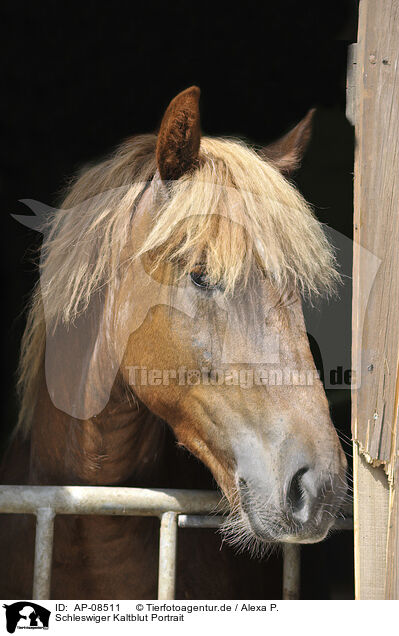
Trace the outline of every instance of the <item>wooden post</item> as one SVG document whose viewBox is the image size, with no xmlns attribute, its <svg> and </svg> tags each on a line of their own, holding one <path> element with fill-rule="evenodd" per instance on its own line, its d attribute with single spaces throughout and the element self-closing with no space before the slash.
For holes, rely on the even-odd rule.
<svg viewBox="0 0 399 636">
<path fill-rule="evenodd" d="M 352 405 L 352 431 L 354 442 L 354 482 L 355 582 L 357 599 L 399 599 L 399 511 L 397 490 L 398 472 L 399 320 L 399 0 L 360 0 L 358 40 L 352 64 L 354 76 L 348 83 L 356 135 L 354 199 L 353 328 L 352 365 L 357 375 L 358 387 L 353 390 Z M 373 283 L 374 267 L 370 254 L 381 260 Z"/>
</svg>

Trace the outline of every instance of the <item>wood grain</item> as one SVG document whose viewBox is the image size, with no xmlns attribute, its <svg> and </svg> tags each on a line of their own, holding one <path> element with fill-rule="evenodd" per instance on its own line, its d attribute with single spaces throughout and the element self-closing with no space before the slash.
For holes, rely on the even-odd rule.
<svg viewBox="0 0 399 636">
<path fill-rule="evenodd" d="M 398 451 L 399 337 L 399 0 L 362 0 L 360 4 L 355 84 L 356 95 L 354 116 L 356 136 L 354 202 L 353 325 L 352 360 L 357 375 L 358 387 L 353 390 L 352 407 L 352 429 L 358 466 L 355 488 L 355 507 L 358 511 L 358 528 L 355 532 L 355 552 L 357 560 L 357 598 L 364 598 L 366 585 L 362 585 L 362 574 L 367 564 L 375 570 L 384 564 L 384 598 L 399 598 L 398 562 L 399 558 L 398 526 L 399 522 L 399 508 L 395 491 L 397 478 Z M 386 489 L 371 488 L 375 501 L 372 506 L 363 485 L 373 476 L 367 474 L 362 457 L 369 462 L 371 471 L 382 467 L 386 475 Z M 370 292 L 370 283 L 373 273 L 368 252 L 380 259 L 381 263 Z M 364 531 L 364 524 L 372 523 L 372 518 L 379 538 Z M 386 508 L 388 504 L 388 517 L 382 526 L 376 515 Z M 372 558 L 367 556 L 374 548 L 376 540 L 380 550 Z M 375 514 L 370 516 L 365 501 Z"/>
</svg>

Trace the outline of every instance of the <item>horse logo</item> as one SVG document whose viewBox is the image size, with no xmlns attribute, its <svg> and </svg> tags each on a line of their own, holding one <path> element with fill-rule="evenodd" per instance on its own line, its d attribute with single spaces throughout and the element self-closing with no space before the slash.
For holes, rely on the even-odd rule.
<svg viewBox="0 0 399 636">
<path fill-rule="evenodd" d="M 48 629 L 49 619 L 51 612 L 47 609 L 37 604 L 30 601 L 21 601 L 8 605 L 4 604 L 3 606 L 6 611 L 6 626 L 8 633 L 13 634 L 17 628 L 20 629 Z"/>
</svg>

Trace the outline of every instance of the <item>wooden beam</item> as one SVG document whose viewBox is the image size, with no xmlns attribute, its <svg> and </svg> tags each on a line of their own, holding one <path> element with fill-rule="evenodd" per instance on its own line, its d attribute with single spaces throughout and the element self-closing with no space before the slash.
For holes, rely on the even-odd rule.
<svg viewBox="0 0 399 636">
<path fill-rule="evenodd" d="M 355 77 L 352 83 L 356 137 L 354 203 L 353 324 L 352 364 L 357 376 L 357 388 L 353 390 L 352 407 L 352 431 L 354 440 L 355 530 L 355 564 L 356 598 L 399 598 L 398 564 L 399 560 L 399 509 L 396 492 L 398 470 L 399 318 L 399 0 L 360 0 L 358 41 L 356 49 Z M 370 291 L 374 266 L 368 252 L 382 261 Z"/>
<path fill-rule="evenodd" d="M 355 569 L 355 599 L 381 600 L 385 598 L 387 531 L 389 515 L 389 499 L 390 491 L 387 477 L 382 467 L 374 467 L 368 463 L 359 451 L 358 444 L 354 443 L 354 482 L 356 486 L 356 492 L 354 504 Z"/>
</svg>

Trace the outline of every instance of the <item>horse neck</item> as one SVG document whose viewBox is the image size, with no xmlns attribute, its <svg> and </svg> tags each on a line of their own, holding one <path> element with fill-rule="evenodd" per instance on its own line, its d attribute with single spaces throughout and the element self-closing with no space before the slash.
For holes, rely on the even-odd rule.
<svg viewBox="0 0 399 636">
<path fill-rule="evenodd" d="M 119 378 L 115 382 L 108 405 L 99 415 L 87 420 L 77 420 L 57 409 L 53 404 L 48 393 L 43 370 L 42 373 L 31 432 L 30 482 L 41 484 L 64 484 L 123 485 L 147 486 L 156 485 L 162 471 L 165 446 L 165 425 L 142 404 L 129 395 Z"/>
</svg>

